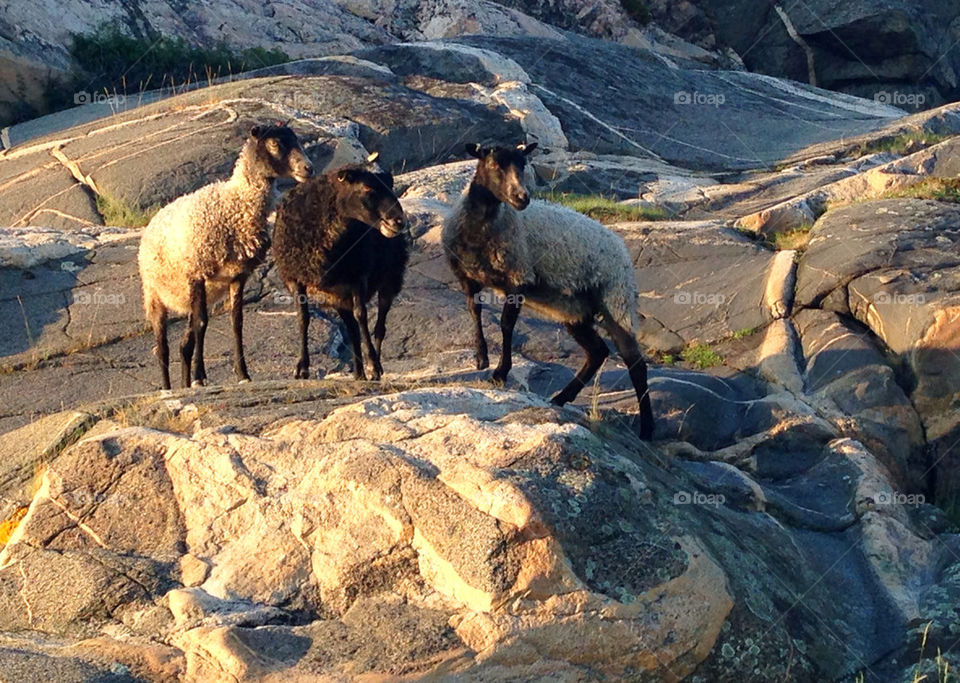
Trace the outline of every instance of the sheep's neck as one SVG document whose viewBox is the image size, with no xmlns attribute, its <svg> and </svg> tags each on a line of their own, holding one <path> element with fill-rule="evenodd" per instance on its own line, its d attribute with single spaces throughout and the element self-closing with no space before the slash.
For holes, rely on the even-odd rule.
<svg viewBox="0 0 960 683">
<path fill-rule="evenodd" d="M 500 200 L 485 186 L 473 180 L 469 188 L 467 198 L 467 208 L 469 215 L 479 218 L 483 221 L 492 221 L 498 214 L 501 204 Z"/>
<path fill-rule="evenodd" d="M 249 163 L 245 153 L 240 156 L 228 183 L 237 189 L 238 195 L 243 198 L 248 207 L 248 214 L 253 220 L 249 228 L 252 234 L 258 234 L 264 227 L 275 178 L 265 176 L 262 171 Z"/>
</svg>

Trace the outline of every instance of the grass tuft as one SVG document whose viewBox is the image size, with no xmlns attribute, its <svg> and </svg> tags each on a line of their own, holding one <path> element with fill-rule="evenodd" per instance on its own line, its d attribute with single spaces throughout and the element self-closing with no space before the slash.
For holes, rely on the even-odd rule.
<svg viewBox="0 0 960 683">
<path fill-rule="evenodd" d="M 143 209 L 123 201 L 106 195 L 97 195 L 96 200 L 97 209 L 104 221 L 105 225 L 113 227 L 139 228 L 145 226 L 159 209 L 156 205 Z"/>
<path fill-rule="evenodd" d="M 777 251 L 796 250 L 800 250 L 805 249 L 810 240 L 812 224 L 806 224 L 797 228 L 787 231 L 775 233 L 767 236 L 765 240 L 768 245 Z"/>
<path fill-rule="evenodd" d="M 685 348 L 681 354 L 682 360 L 691 364 L 701 370 L 721 365 L 723 361 L 719 354 L 707 345 L 703 344 L 695 344 Z"/>
<path fill-rule="evenodd" d="M 638 206 L 622 204 L 614 199 L 600 195 L 589 195 L 570 193 L 562 193 L 549 192 L 540 194 L 539 198 L 568 207 L 604 224 L 623 222 L 668 220 L 674 216 L 661 207 Z"/>
<path fill-rule="evenodd" d="M 929 177 L 912 186 L 891 191 L 884 194 L 882 198 L 903 198 L 926 199 L 955 203 L 960 203 L 960 178 L 937 178 Z"/>
<path fill-rule="evenodd" d="M 861 144 L 855 152 L 856 156 L 865 156 L 876 153 L 889 153 L 901 156 L 913 153 L 943 141 L 951 136 L 930 133 L 922 130 L 916 130 L 893 137 L 883 138 Z"/>
</svg>

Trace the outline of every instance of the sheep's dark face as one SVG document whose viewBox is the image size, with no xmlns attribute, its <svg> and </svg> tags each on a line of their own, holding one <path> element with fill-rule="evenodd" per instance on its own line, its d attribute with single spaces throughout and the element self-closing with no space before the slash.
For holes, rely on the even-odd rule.
<svg viewBox="0 0 960 683">
<path fill-rule="evenodd" d="M 530 204 L 530 196 L 523 181 L 526 162 L 526 157 L 536 149 L 538 143 L 525 144 L 521 143 L 514 147 L 500 147 L 488 148 L 469 143 L 466 147 L 469 154 L 479 159 L 477 170 L 473 181 L 491 192 L 496 199 L 522 211 Z"/>
<path fill-rule="evenodd" d="M 399 201 L 393 191 L 393 176 L 387 172 L 377 173 L 358 168 L 346 168 L 336 172 L 334 179 L 340 188 L 341 208 L 343 214 L 378 228 L 382 235 L 389 238 L 395 237 L 403 231 L 405 224 L 405 216 Z"/>
<path fill-rule="evenodd" d="M 292 178 L 300 183 L 311 177 L 314 169 L 295 134 L 287 125 L 276 126 L 255 126 L 251 131 L 251 140 L 256 146 L 256 156 L 267 177 L 274 178 Z"/>
</svg>

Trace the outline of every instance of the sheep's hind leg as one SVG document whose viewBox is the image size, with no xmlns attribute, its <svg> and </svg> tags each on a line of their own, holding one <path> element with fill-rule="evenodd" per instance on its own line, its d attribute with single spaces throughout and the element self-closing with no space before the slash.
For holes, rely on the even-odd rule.
<svg viewBox="0 0 960 683">
<path fill-rule="evenodd" d="M 482 327 L 481 304 L 478 295 L 482 289 L 481 283 L 467 279 L 462 282 L 468 308 L 474 324 L 476 366 L 478 370 L 486 369 L 489 365 L 488 350 Z"/>
<path fill-rule="evenodd" d="M 364 368 L 359 326 L 351 309 L 347 308 L 340 308 L 338 312 L 347 330 L 348 337 L 350 341 L 353 363 L 353 370 L 354 378 L 360 380 L 367 380 Z"/>
<path fill-rule="evenodd" d="M 190 386 L 204 386 L 206 379 L 204 360 L 204 341 L 208 320 L 208 313 L 206 303 L 206 297 L 205 282 L 201 280 L 191 284 L 191 313 L 189 319 L 189 325 L 192 336 L 192 349 L 194 357 L 194 370 L 193 375 L 194 379 Z M 186 369 L 185 379 L 189 382 L 189 363 L 185 363 Z"/>
<path fill-rule="evenodd" d="M 501 314 L 502 349 L 499 364 L 492 374 L 492 382 L 499 387 L 505 385 L 508 374 L 512 367 L 512 343 L 513 333 L 522 305 L 518 303 L 514 303 L 508 299 Z"/>
<path fill-rule="evenodd" d="M 232 324 L 235 344 L 234 351 L 234 372 L 240 382 L 249 382 L 250 378 L 245 360 L 242 332 L 243 324 L 243 294 L 246 277 L 240 277 L 230 283 L 230 295 L 232 318 Z"/>
<path fill-rule="evenodd" d="M 609 351 L 606 344 L 593 327 L 592 322 L 588 321 L 574 324 L 566 324 L 565 327 L 578 344 L 586 351 L 587 357 L 583 365 L 572 380 L 550 400 L 552 404 L 563 405 L 576 397 L 587 383 L 592 379 L 609 354 Z"/>
<path fill-rule="evenodd" d="M 295 372 L 295 378 L 302 379 L 309 379 L 309 354 L 308 345 L 309 307 L 305 285 L 301 284 L 297 284 L 295 288 L 300 340 L 300 355 Z"/>
<path fill-rule="evenodd" d="M 155 336 L 155 351 L 160 365 L 162 382 L 162 388 L 168 391 L 171 387 L 169 368 L 169 348 L 167 332 L 167 310 L 157 299 L 151 299 L 147 307 L 149 320 Z"/>
<path fill-rule="evenodd" d="M 369 329 L 367 311 L 365 301 L 365 297 L 359 293 L 354 293 L 354 315 L 358 322 L 359 328 L 366 351 L 371 363 L 372 372 L 370 377 L 375 381 L 380 379 L 382 375 L 382 368 L 377 351 L 375 350 Z"/>
<path fill-rule="evenodd" d="M 654 427 L 654 418 L 650 399 L 647 376 L 647 368 L 636 340 L 633 335 L 616 322 L 604 315 L 604 326 L 611 337 L 621 357 L 627 366 L 630 378 L 635 390 L 638 399 L 640 424 L 639 437 L 645 440 L 649 440 L 653 437 Z"/>
</svg>

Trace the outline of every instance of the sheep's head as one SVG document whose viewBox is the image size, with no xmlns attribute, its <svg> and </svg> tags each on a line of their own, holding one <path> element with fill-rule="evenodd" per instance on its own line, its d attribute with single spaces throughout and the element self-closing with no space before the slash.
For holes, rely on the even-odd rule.
<svg viewBox="0 0 960 683">
<path fill-rule="evenodd" d="M 536 149 L 537 143 L 525 144 L 521 143 L 513 147 L 483 147 L 477 144 L 466 144 L 466 151 L 479 160 L 474 180 L 475 183 L 487 189 L 498 200 L 506 203 L 518 210 L 523 210 L 529 205 L 530 197 L 523 180 L 526 163 L 526 157 Z"/>
<path fill-rule="evenodd" d="M 254 126 L 250 132 L 249 144 L 253 147 L 257 165 L 266 178 L 292 178 L 301 183 L 313 175 L 313 166 L 292 129 L 278 122 L 278 125 L 268 126 Z"/>
<path fill-rule="evenodd" d="M 404 212 L 393 190 L 394 184 L 393 176 L 387 172 L 374 172 L 358 167 L 347 167 L 333 173 L 333 179 L 339 191 L 340 207 L 342 214 L 378 228 L 382 235 L 389 238 L 395 237 L 403 231 L 405 224 Z"/>
</svg>

